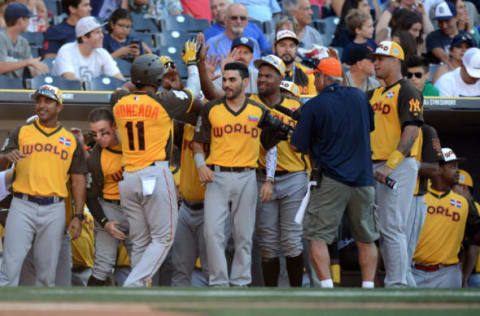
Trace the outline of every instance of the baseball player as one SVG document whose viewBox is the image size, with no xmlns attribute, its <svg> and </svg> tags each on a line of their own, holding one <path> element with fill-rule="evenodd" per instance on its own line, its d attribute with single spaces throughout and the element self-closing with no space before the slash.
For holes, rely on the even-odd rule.
<svg viewBox="0 0 480 316">
<path fill-rule="evenodd" d="M 367 93 L 374 113 L 375 129 L 371 134 L 372 159 L 374 163 L 374 175 L 376 182 L 376 203 L 378 207 L 379 226 L 381 235 L 380 244 L 386 271 L 385 287 L 407 287 L 408 255 L 407 226 L 418 170 L 418 166 L 414 157 L 421 149 L 419 145 L 419 128 L 423 123 L 423 100 L 420 92 L 407 80 L 402 77 L 401 70 L 401 63 L 404 59 L 404 53 L 402 47 L 395 42 L 389 41 L 382 41 L 373 54 L 376 76 L 384 81 L 387 86 L 378 88 Z M 385 185 L 388 177 L 398 182 L 395 191 Z"/>
<path fill-rule="evenodd" d="M 411 263 L 423 225 L 427 211 L 427 207 L 424 200 L 424 196 L 427 191 L 428 180 L 438 172 L 439 162 L 442 158 L 440 142 L 435 128 L 429 125 L 425 124 L 420 128 L 421 138 L 421 149 L 415 157 L 419 165 L 419 171 L 410 213 L 407 219 L 407 230 L 408 253 L 408 262 Z M 407 282 L 409 287 L 416 287 L 415 281 L 412 274 L 410 265 L 407 276 Z"/>
<path fill-rule="evenodd" d="M 155 55 L 143 55 L 138 57 L 132 65 L 131 74 L 132 82 L 137 89 L 133 92 L 121 90 L 112 95 L 113 112 L 122 147 L 123 180 L 119 184 L 120 200 L 129 224 L 129 237 L 133 243 L 131 259 L 132 271 L 123 286 L 148 286 L 151 282 L 152 277 L 162 264 L 172 245 L 177 223 L 177 201 L 174 182 L 168 164 L 172 135 L 172 119 L 190 111 L 194 98 L 199 95 L 200 90 L 196 60 L 197 50 L 195 41 L 187 41 L 183 58 L 188 66 L 187 88 L 180 91 L 176 90 L 166 91 L 156 94 L 157 90 L 166 71 L 160 58 Z"/>
<path fill-rule="evenodd" d="M 451 188 L 457 183 L 459 175 L 458 170 L 458 158 L 450 148 L 442 148 L 442 158 L 438 175 L 432 177 L 432 184 L 425 196 L 425 201 L 427 205 L 427 214 L 414 256 L 412 270 L 417 286 L 425 288 L 460 288 L 462 284 L 462 275 L 459 260 L 459 254 L 462 242 L 465 236 L 473 243 L 480 244 L 480 216 L 473 203 L 462 196 L 452 191 Z"/>
<path fill-rule="evenodd" d="M 87 286 L 88 281 L 92 274 L 92 269 L 94 265 L 94 255 L 95 251 L 94 238 L 94 220 L 92 215 L 86 210 L 84 210 L 84 214 L 85 218 L 82 222 L 82 232 L 79 237 L 71 242 L 71 251 L 72 255 L 71 259 L 72 265 L 71 282 L 73 286 Z"/>
<path fill-rule="evenodd" d="M 36 102 L 35 109 L 39 119 L 21 126 L 11 132 L 0 157 L 1 162 L 15 163 L 15 179 L 12 185 L 14 195 L 6 225 L 5 240 L 5 258 L 0 274 L 0 283 L 4 285 L 18 286 L 23 261 L 32 246 L 38 281 L 45 286 L 54 286 L 56 269 L 65 225 L 65 204 L 63 200 L 68 196 L 66 183 L 71 177 L 75 210 L 74 217 L 68 228 L 74 240 L 80 235 L 85 195 L 85 181 L 86 165 L 83 155 L 83 151 L 76 138 L 58 123 L 58 115 L 63 108 L 61 91 L 54 86 L 43 85 L 31 96 Z M 33 216 L 41 211 L 42 217 Z"/>
<path fill-rule="evenodd" d="M 465 252 L 465 261 L 463 265 L 463 272 L 462 287 L 480 287 L 480 265 L 479 246 L 473 245 L 469 245 Z M 459 176 L 458 183 L 453 186 L 453 191 L 463 196 L 468 200 L 472 200 L 474 205 L 480 214 L 480 204 L 476 201 L 473 200 L 473 193 L 474 189 L 473 180 L 471 176 L 467 171 L 463 170 L 459 170 Z"/>
<path fill-rule="evenodd" d="M 105 285 L 108 275 L 113 269 L 115 265 L 119 243 L 123 240 L 128 248 L 132 245 L 126 237 L 128 230 L 128 223 L 121 208 L 118 184 L 122 177 L 122 154 L 120 142 L 116 134 L 117 130 L 111 110 L 103 108 L 92 110 L 89 115 L 90 133 L 96 143 L 87 161 L 89 172 L 89 181 L 87 185 L 87 205 L 95 219 L 95 258 L 91 276 L 88 282 L 89 286 Z"/>
<path fill-rule="evenodd" d="M 261 146 L 259 162 L 259 168 L 257 172 L 257 183 L 259 192 L 272 192 L 270 200 L 260 197 L 262 201 L 258 204 L 256 220 L 256 233 L 262 259 L 262 267 L 265 285 L 277 287 L 280 268 L 280 262 L 279 258 L 281 254 L 286 255 L 286 264 L 290 286 L 301 287 L 303 278 L 303 265 L 302 254 L 303 250 L 302 237 L 302 226 L 294 221 L 295 215 L 306 192 L 308 180 L 307 166 L 306 161 L 302 154 L 294 152 L 287 141 L 277 143 L 277 161 L 274 179 L 266 176 L 265 163 L 265 150 Z M 253 62 L 259 71 L 257 85 L 259 93 L 251 96 L 249 98 L 263 105 L 272 112 L 271 113 L 285 124 L 295 127 L 296 119 L 281 112 L 283 108 L 293 112 L 300 108 L 301 104 L 297 99 L 281 96 L 280 85 L 285 72 L 284 61 L 275 55 L 268 55 Z"/>
</svg>

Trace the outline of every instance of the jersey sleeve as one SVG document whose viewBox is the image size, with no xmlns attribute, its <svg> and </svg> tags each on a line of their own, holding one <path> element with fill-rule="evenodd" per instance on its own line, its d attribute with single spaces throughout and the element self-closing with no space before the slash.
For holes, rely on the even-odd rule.
<svg viewBox="0 0 480 316">
<path fill-rule="evenodd" d="M 423 122 L 423 98 L 421 94 L 413 85 L 403 83 L 399 91 L 398 102 L 398 112 L 402 127 L 412 123 L 416 125 L 421 126 Z"/>
<path fill-rule="evenodd" d="M 83 150 L 77 138 L 75 136 L 76 142 L 76 148 L 73 154 L 73 156 L 69 171 L 69 174 L 87 174 L 88 170 L 86 161 Z"/>
<path fill-rule="evenodd" d="M 429 125 L 423 125 L 422 128 L 423 135 L 422 156 L 422 161 L 430 163 L 434 163 L 442 160 L 441 147 L 438 135 L 436 129 Z"/>
<path fill-rule="evenodd" d="M 163 91 L 158 94 L 154 97 L 165 109 L 171 118 L 179 118 L 183 114 L 190 111 L 194 99 L 191 91 L 187 89 L 177 90 Z"/>
<path fill-rule="evenodd" d="M 21 126 L 10 132 L 9 136 L 6 139 L 2 147 L 1 153 L 7 153 L 16 149 L 19 149 L 18 141 L 20 132 Z"/>
<path fill-rule="evenodd" d="M 114 106 L 118 101 L 119 100 L 123 97 L 129 94 L 129 92 L 125 90 L 117 90 L 111 95 L 110 102 L 111 106 Z"/>
<path fill-rule="evenodd" d="M 478 245 L 480 245 L 480 216 L 472 200 L 468 200 L 468 205 L 469 207 L 467 220 L 465 233 L 466 237 L 471 238 L 473 238 L 473 241 Z"/>
<path fill-rule="evenodd" d="M 213 103 L 209 103 L 203 107 L 201 112 L 198 118 L 197 123 L 195 127 L 194 141 L 197 142 L 205 144 L 209 144 L 211 140 L 211 124 L 209 120 L 209 114 Z"/>
</svg>

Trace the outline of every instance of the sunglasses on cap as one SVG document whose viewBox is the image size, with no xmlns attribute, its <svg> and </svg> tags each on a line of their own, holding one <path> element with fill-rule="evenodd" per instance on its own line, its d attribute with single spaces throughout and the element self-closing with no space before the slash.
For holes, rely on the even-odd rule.
<svg viewBox="0 0 480 316">
<path fill-rule="evenodd" d="M 422 76 L 425 74 L 421 72 L 414 72 L 416 73 L 408 72 L 407 73 L 407 78 L 410 79 L 414 76 L 419 79 L 423 77 Z"/>
</svg>

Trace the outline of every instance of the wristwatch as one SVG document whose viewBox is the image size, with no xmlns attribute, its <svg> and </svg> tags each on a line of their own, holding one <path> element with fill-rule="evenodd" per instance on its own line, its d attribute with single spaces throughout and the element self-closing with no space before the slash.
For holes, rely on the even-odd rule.
<svg viewBox="0 0 480 316">
<path fill-rule="evenodd" d="M 83 213 L 76 213 L 74 214 L 73 214 L 72 218 L 79 218 L 80 221 L 82 221 L 86 218 L 85 217 Z"/>
</svg>

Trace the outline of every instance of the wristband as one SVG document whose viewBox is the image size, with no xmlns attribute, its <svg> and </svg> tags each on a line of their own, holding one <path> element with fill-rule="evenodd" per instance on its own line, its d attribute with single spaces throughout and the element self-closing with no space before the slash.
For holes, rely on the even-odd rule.
<svg viewBox="0 0 480 316">
<path fill-rule="evenodd" d="M 392 169 L 396 169 L 394 168 L 399 165 L 404 159 L 405 158 L 403 154 L 400 151 L 396 150 L 393 152 L 392 152 L 388 159 L 386 163 L 386 165 Z"/>
<path fill-rule="evenodd" d="M 104 228 L 107 222 L 108 222 L 108 218 L 106 216 L 102 218 L 100 222 L 101 226 Z"/>
<path fill-rule="evenodd" d="M 201 153 L 195 153 L 194 156 L 195 163 L 197 167 L 197 169 L 205 165 L 206 165 L 205 158 L 204 160 L 204 155 Z"/>
</svg>

